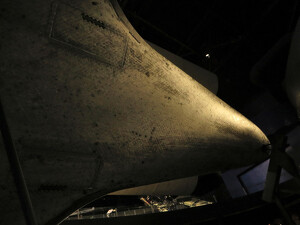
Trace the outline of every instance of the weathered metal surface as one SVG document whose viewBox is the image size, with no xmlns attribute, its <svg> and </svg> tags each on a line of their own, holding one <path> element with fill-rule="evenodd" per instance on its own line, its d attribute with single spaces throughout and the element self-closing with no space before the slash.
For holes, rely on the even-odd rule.
<svg viewBox="0 0 300 225">
<path fill-rule="evenodd" d="M 26 221 L 22 211 L 21 203 L 18 197 L 18 193 L 14 181 L 12 172 L 10 168 L 9 161 L 6 154 L 3 141 L 1 135 L 0 138 L 0 180 L 1 178 L 0 185 L 0 202 L 1 200 L 0 209 L 1 214 L 0 220 L 0 224 L 19 224 L 21 225 L 26 224 Z"/>
<path fill-rule="evenodd" d="M 189 61 L 184 59 L 181 57 L 172 53 L 161 47 L 155 44 L 148 41 L 147 42 L 148 44 L 160 54 L 162 55 L 186 73 L 205 87 L 212 92 L 212 93 L 217 94 L 218 88 L 218 77 L 213 73 L 205 69 L 200 67 Z"/>
<path fill-rule="evenodd" d="M 191 177 L 179 179 L 152 184 L 122 190 L 115 192 L 109 194 L 113 195 L 191 195 L 195 189 L 197 185 L 198 180 L 198 176 L 194 176 L 196 177 Z M 217 95 L 218 85 L 218 79 L 216 75 L 211 72 L 204 69 L 164 49 L 148 41 L 147 42 L 151 47 L 170 61 L 178 67 L 213 93 Z"/>
<path fill-rule="evenodd" d="M 268 156 L 262 150 L 262 146 L 269 143 L 264 134 L 252 123 L 155 51 L 134 32 L 120 11 L 107 0 L 87 1 L 18 1 L 3 0 L 2 5 L 0 35 L 1 39 L 0 78 L 0 93 L 12 135 L 16 146 L 35 212 L 38 224 L 55 224 L 77 208 L 102 195 L 121 189 L 158 182 L 226 170 L 257 162 Z M 4 198 L 0 203 L 9 206 L 15 202 Z M 5 224 L 8 214 L 1 212 L 2 224 Z M 5 174 L 1 173 L 0 184 L 6 183 L 4 178 Z"/>
<path fill-rule="evenodd" d="M 287 65 L 286 75 L 284 83 L 287 94 L 291 102 L 295 107 L 297 111 L 298 117 L 299 119 L 300 117 L 300 73 L 299 75 L 300 67 L 300 41 L 299 43 L 300 35 L 300 19 L 299 19 L 294 32 L 291 44 L 290 49 Z"/>
</svg>

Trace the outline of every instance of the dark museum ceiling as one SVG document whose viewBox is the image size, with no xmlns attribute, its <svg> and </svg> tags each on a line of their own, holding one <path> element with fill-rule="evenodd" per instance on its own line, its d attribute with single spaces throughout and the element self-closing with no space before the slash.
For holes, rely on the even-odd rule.
<svg viewBox="0 0 300 225">
<path fill-rule="evenodd" d="M 208 1 L 190 0 L 165 0 L 161 1 L 157 0 L 138 1 L 134 0 L 120 0 L 120 4 L 131 23 L 142 37 L 192 62 L 213 72 L 218 76 L 219 82 L 218 96 L 239 111 L 251 117 L 245 110 L 245 106 L 263 93 L 271 93 L 277 101 L 289 104 L 281 85 L 284 77 L 286 61 L 288 55 L 289 43 L 276 55 L 265 69 L 260 77 L 251 82 L 250 73 L 254 65 L 281 39 L 293 31 L 300 13 L 300 5 L 297 0 L 242 0 L 229 1 L 219 0 Z M 205 57 L 208 53 L 210 58 Z"/>
</svg>

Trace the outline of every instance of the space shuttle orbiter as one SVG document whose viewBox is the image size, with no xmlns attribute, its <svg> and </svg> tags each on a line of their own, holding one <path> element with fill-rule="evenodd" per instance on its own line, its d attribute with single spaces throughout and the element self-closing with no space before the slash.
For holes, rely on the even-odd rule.
<svg viewBox="0 0 300 225">
<path fill-rule="evenodd" d="M 62 1 L 4 0 L 1 4 L 3 8 L 0 27 L 1 49 L 0 67 L 1 71 L 0 84 L 0 95 L 4 113 L 0 121 L 7 121 L 9 130 L 1 128 L 3 136 L 0 147 L 0 224 L 25 224 L 27 220 L 32 224 L 57 224 L 78 208 L 101 196 L 121 189 L 225 170 L 255 163 L 267 157 L 267 153 L 263 151 L 263 146 L 269 144 L 268 138 L 255 125 L 150 47 L 134 30 L 120 9 L 116 1 L 100 0 L 91 1 L 71 0 Z M 8 148 L 6 137 L 11 137 L 14 147 Z M 10 158 L 12 150 L 18 158 L 19 164 Z M 29 198 L 24 199 L 17 194 L 21 192 Z M 31 215 L 22 215 L 22 208 Z M 26 185 L 14 185 L 18 180 Z M 25 177 L 18 176 L 20 170 Z"/>
</svg>

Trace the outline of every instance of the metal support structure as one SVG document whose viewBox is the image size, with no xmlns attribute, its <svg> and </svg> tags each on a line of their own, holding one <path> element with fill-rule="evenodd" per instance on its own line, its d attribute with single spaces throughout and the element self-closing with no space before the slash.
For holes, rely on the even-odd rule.
<svg viewBox="0 0 300 225">
<path fill-rule="evenodd" d="M 288 225 L 295 225 L 290 216 L 286 210 L 279 197 L 279 187 L 280 177 L 282 169 L 284 169 L 293 176 L 300 188 L 300 177 L 296 166 L 293 160 L 285 151 L 287 144 L 287 136 L 279 136 L 274 144 L 270 159 L 268 171 L 264 190 L 262 198 L 264 201 L 271 202 L 275 202 L 277 206 L 280 210 L 282 214 Z"/>
<path fill-rule="evenodd" d="M 0 99 L 0 129 L 2 134 L 4 146 L 6 150 L 8 158 L 14 178 L 15 182 L 18 192 L 19 197 L 22 207 L 25 219 L 27 224 L 30 225 L 37 225 L 37 224 L 33 208 L 28 190 L 24 176 L 22 171 L 17 153 L 12 139 L 6 119 L 4 111 L 2 104 Z"/>
<path fill-rule="evenodd" d="M 275 199 L 274 199 L 277 206 L 280 210 L 286 221 L 288 225 L 296 225 L 291 218 L 291 217 L 287 211 L 285 207 L 282 203 L 280 199 L 276 196 Z"/>
<path fill-rule="evenodd" d="M 238 179 L 246 195 L 249 195 L 250 193 L 247 187 L 241 178 L 242 176 L 255 168 L 268 160 L 269 159 L 266 159 L 261 162 L 255 164 L 244 170 L 244 171 L 237 175 L 237 179 Z M 268 151 L 270 147 L 270 145 L 265 145 L 267 146 L 262 147 L 266 149 L 265 151 Z"/>
</svg>

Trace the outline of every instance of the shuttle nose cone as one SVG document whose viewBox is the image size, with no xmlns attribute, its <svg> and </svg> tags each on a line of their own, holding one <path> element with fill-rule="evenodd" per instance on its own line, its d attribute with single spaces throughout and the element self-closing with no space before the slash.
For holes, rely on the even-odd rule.
<svg viewBox="0 0 300 225">
<path fill-rule="evenodd" d="M 258 162 L 269 156 L 265 151 L 265 146 L 269 145 L 270 143 L 268 139 L 264 133 L 253 123 L 238 112 L 227 105 L 222 103 L 218 100 L 216 101 L 220 103 L 219 107 L 214 106 L 211 112 L 212 120 L 212 131 L 216 136 L 216 141 L 218 140 L 224 144 L 224 146 L 228 146 L 231 152 L 228 156 L 224 156 L 227 160 L 233 162 L 235 161 L 241 163 L 240 166 L 254 163 Z M 235 151 L 235 147 L 236 148 L 240 149 Z M 220 152 L 222 151 L 220 148 Z"/>
<path fill-rule="evenodd" d="M 202 86 L 183 76 L 177 87 L 184 88 L 187 98 L 183 105 L 176 105 L 176 103 L 170 107 L 163 107 L 164 112 L 157 114 L 155 118 L 160 118 L 160 122 L 156 126 L 156 133 L 154 137 L 159 140 L 161 145 L 167 148 L 173 160 L 176 160 L 178 167 L 182 166 L 181 171 L 198 171 L 197 174 L 205 173 L 225 170 L 244 166 L 259 162 L 267 158 L 268 154 L 264 150 L 264 146 L 269 145 L 269 141 L 263 132 L 254 124 L 238 112 L 229 106 Z M 178 154 L 172 154 L 175 150 Z"/>
</svg>

